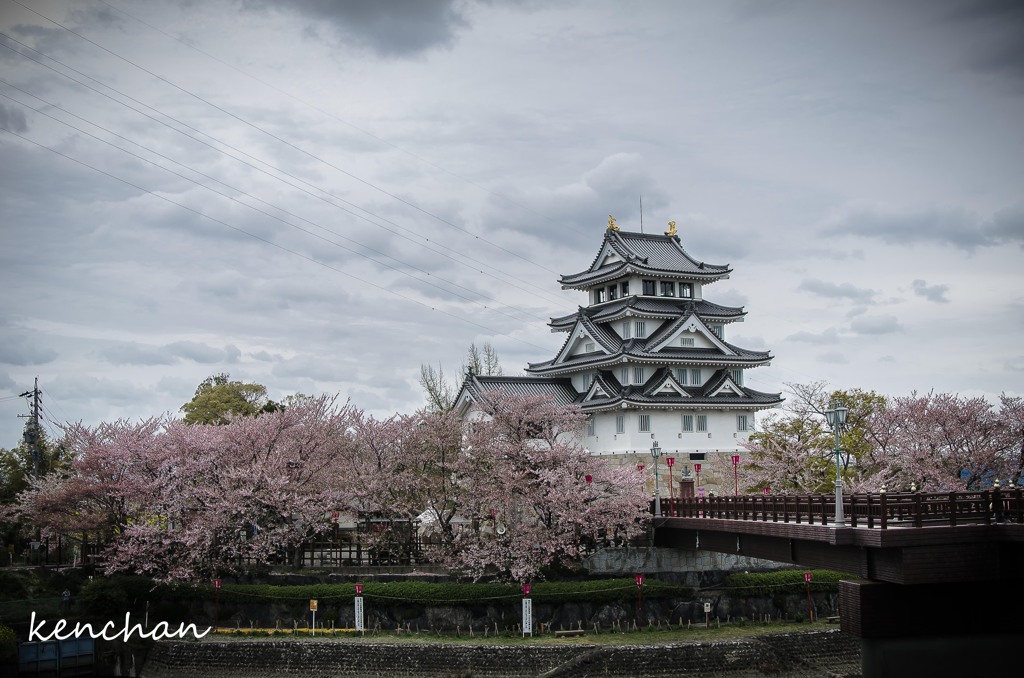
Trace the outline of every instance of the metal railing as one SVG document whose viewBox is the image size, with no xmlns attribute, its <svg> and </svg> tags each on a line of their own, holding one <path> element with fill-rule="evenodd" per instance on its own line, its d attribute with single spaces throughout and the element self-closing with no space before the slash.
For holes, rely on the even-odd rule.
<svg viewBox="0 0 1024 678">
<path fill-rule="evenodd" d="M 1024 494 L 1020 488 L 1004 489 L 989 489 L 973 492 L 955 492 L 927 493 L 921 492 L 853 494 L 843 497 L 843 508 L 851 527 L 862 527 L 886 529 L 890 527 L 922 527 L 928 525 L 988 524 L 1008 522 L 1024 524 Z M 721 496 L 661 499 L 662 517 L 700 518 L 827 525 L 834 521 L 836 500 L 833 495 L 816 494 L 810 495 L 769 494 L 762 495 Z M 654 512 L 653 500 L 650 509 Z"/>
</svg>

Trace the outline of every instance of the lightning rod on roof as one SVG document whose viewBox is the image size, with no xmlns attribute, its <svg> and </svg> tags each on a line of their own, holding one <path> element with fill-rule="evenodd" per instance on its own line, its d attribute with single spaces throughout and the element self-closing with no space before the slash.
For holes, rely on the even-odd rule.
<svg viewBox="0 0 1024 678">
<path fill-rule="evenodd" d="M 640 225 L 641 233 L 643 233 L 643 216 L 642 199 L 642 195 L 641 193 L 639 197 L 640 207 Z"/>
</svg>

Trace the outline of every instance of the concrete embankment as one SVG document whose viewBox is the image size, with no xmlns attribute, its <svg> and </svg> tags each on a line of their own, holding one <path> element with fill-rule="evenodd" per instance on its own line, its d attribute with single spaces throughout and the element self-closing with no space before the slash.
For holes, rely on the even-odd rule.
<svg viewBox="0 0 1024 678">
<path fill-rule="evenodd" d="M 272 640 L 161 642 L 152 647 L 140 675 L 144 678 L 275 678 L 287 676 L 325 677 L 450 678 L 519 678 L 523 676 L 543 676 L 547 678 L 614 676 L 732 678 L 739 676 L 783 678 L 852 677 L 861 675 L 860 642 L 835 630 L 822 632 L 766 635 L 737 640 L 656 645 L 534 645 L 494 646 L 447 644 L 393 644 L 329 640 L 276 641 Z"/>
</svg>

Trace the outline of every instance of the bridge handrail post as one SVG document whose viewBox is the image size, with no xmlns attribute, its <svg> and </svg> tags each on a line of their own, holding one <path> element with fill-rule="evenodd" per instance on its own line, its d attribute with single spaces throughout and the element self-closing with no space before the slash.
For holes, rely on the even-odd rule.
<svg viewBox="0 0 1024 678">
<path fill-rule="evenodd" d="M 1013 492 L 1013 502 L 1014 502 L 1012 510 L 1015 515 L 1015 522 L 1019 524 L 1024 522 L 1024 506 L 1022 506 L 1022 492 L 1020 487 L 1016 487 Z"/>
<path fill-rule="evenodd" d="M 795 504 L 795 520 L 798 525 L 801 522 L 800 505 L 800 495 L 798 494 L 794 496 Z"/>
<path fill-rule="evenodd" d="M 922 494 L 919 492 L 915 492 L 913 497 L 914 519 L 914 526 L 918 528 L 922 527 Z"/>
<path fill-rule="evenodd" d="M 950 526 L 955 526 L 957 523 L 957 514 L 958 512 L 957 495 L 956 491 L 950 491 L 948 494 L 948 501 L 949 523 Z"/>
<path fill-rule="evenodd" d="M 887 529 L 888 518 L 887 495 L 884 491 L 880 493 L 879 502 L 879 507 L 880 529 Z"/>
<path fill-rule="evenodd" d="M 874 511 L 873 500 L 872 496 L 869 492 L 866 496 L 867 527 L 871 530 L 874 526 Z"/>
<path fill-rule="evenodd" d="M 772 503 L 772 522 L 778 522 L 778 495 L 771 495 Z"/>
</svg>

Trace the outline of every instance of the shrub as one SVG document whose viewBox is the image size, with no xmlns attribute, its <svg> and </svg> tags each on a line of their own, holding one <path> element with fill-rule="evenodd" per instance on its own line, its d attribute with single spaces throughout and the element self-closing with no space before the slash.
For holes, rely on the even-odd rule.
<svg viewBox="0 0 1024 678">
<path fill-rule="evenodd" d="M 802 593 L 806 591 L 804 576 L 804 570 L 782 570 L 773 572 L 751 573 L 733 573 L 726 578 L 726 587 L 732 595 L 743 598 L 756 597 L 776 597 L 780 595 Z M 811 592 L 824 592 L 833 593 L 838 592 L 839 581 L 843 579 L 860 579 L 856 575 L 828 570 L 812 570 Z"/>
</svg>

